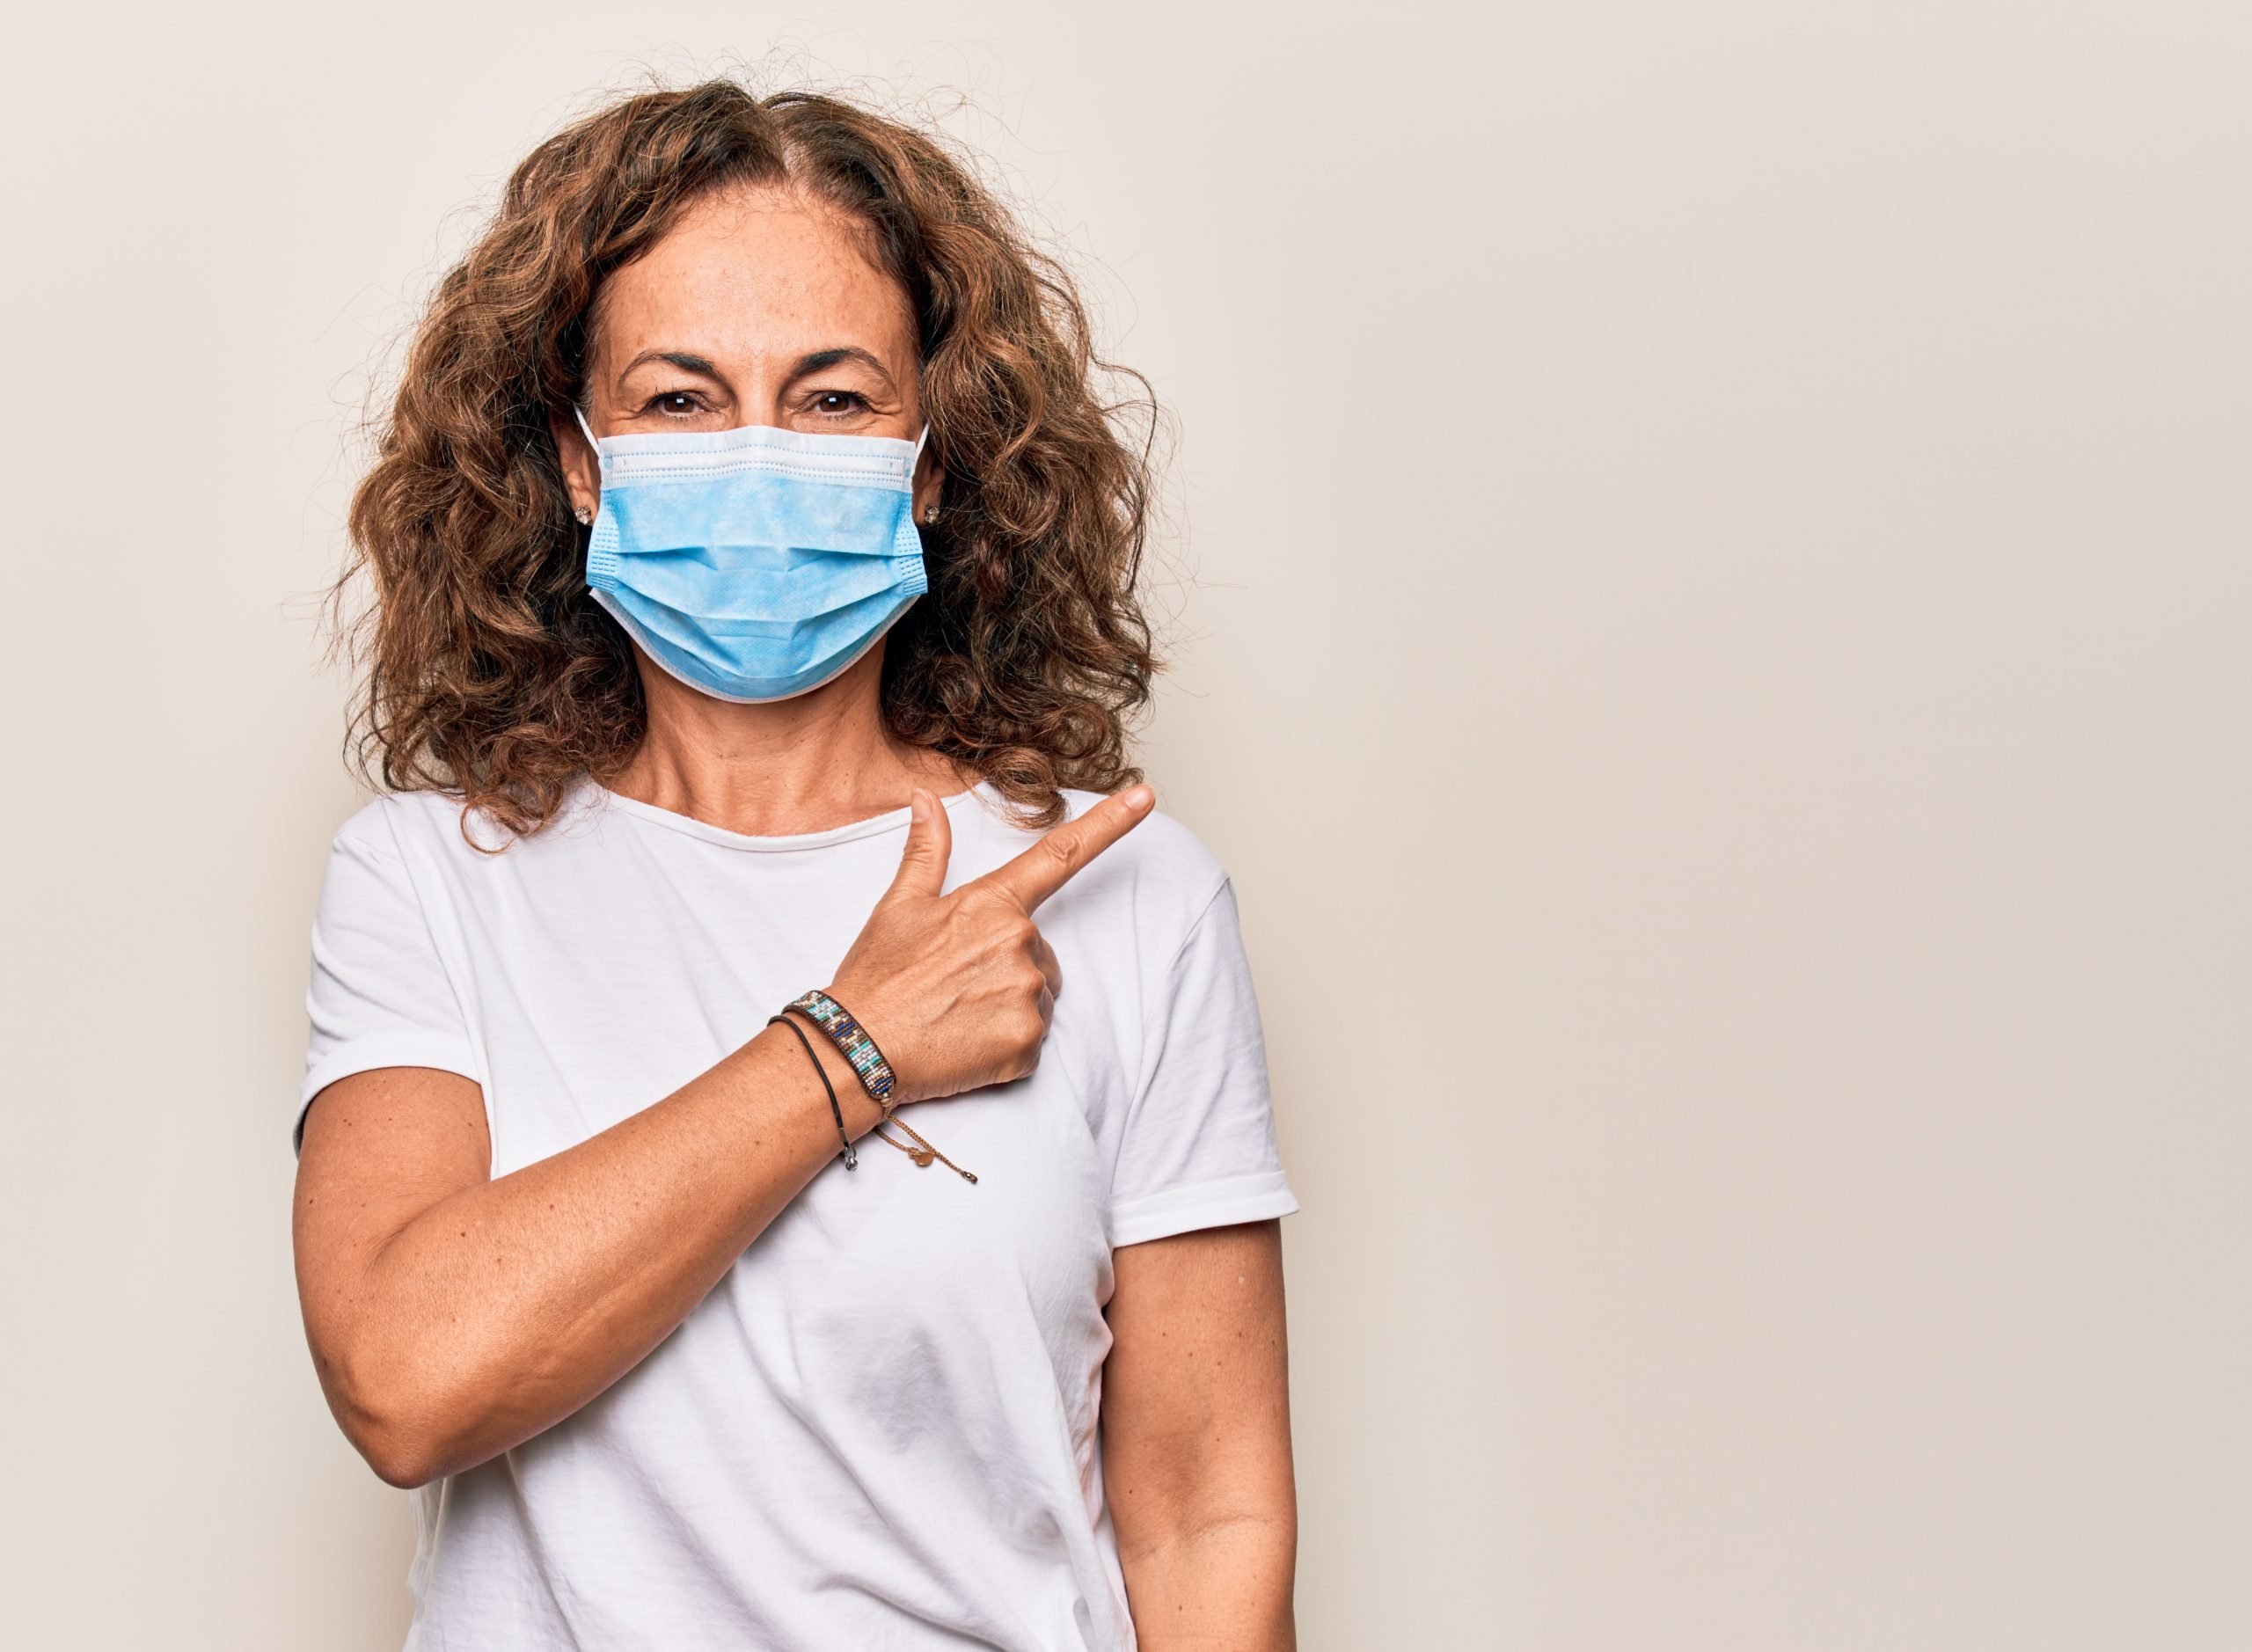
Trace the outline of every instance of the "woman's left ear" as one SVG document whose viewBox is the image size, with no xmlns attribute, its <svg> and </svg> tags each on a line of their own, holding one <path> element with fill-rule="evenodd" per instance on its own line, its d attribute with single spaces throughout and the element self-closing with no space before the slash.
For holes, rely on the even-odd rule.
<svg viewBox="0 0 2252 1652">
<path fill-rule="evenodd" d="M 550 426 L 574 516 L 582 526 L 593 522 L 600 493 L 598 466 L 592 450 L 574 421 L 567 422 L 551 414 Z"/>
<path fill-rule="evenodd" d="M 940 498 L 943 487 L 943 468 L 927 445 L 918 464 L 913 499 L 913 514 L 925 525 L 936 524 L 940 513 Z"/>
</svg>

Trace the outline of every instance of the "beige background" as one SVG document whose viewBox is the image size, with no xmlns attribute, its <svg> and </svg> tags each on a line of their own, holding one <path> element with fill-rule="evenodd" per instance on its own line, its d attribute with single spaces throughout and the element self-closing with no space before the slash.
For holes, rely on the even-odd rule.
<svg viewBox="0 0 2252 1652">
<path fill-rule="evenodd" d="M 1148 747 L 1166 800 L 1237 872 L 1269 1020 L 1285 1153 L 1305 1208 L 1288 1232 L 1309 1649 L 2225 1648 L 2251 1646 L 2252 1025 L 2252 11 L 2173 0 L 1999 4 L 1218 7 L 855 2 L 848 28 L 744 4 L 176 7 L 140 2 L 14 18 L 0 42 L 9 782 L 0 1242 L 5 1641 L 34 1648 L 385 1649 L 403 1630 L 408 1517 L 328 1422 L 296 1326 L 285 1228 L 306 931 L 329 831 L 352 805 L 306 598 L 333 568 L 366 372 L 511 161 L 596 87 L 737 55 L 976 100 L 952 116 L 1090 273 L 1114 349 L 1152 374 L 1181 420 L 1176 568 L 1161 592 L 1181 656 Z"/>
</svg>

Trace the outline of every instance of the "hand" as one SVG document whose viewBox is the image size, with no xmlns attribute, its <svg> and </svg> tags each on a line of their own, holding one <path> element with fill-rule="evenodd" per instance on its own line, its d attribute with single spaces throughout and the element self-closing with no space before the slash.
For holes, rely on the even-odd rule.
<svg viewBox="0 0 2252 1652">
<path fill-rule="evenodd" d="M 1035 1069 L 1062 980 L 1057 958 L 1031 920 L 1036 907 L 1149 814 L 1155 800 L 1148 786 L 1136 786 L 1100 803 L 1004 866 L 945 895 L 941 892 L 952 844 L 947 812 L 934 796 L 918 788 L 911 796 L 912 820 L 898 873 L 842 962 L 830 991 L 874 1036 L 896 1073 L 895 1102 L 935 1099 L 1024 1077 Z"/>
</svg>

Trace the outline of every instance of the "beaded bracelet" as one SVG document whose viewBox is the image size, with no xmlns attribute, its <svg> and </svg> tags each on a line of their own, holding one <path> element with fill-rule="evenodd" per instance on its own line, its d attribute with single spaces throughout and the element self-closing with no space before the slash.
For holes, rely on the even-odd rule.
<svg viewBox="0 0 2252 1652">
<path fill-rule="evenodd" d="M 897 1077 L 869 1034 L 842 1005 L 825 993 L 815 989 L 788 1005 L 779 1019 L 804 1041 L 804 1035 L 787 1017 L 793 1010 L 810 1020 L 830 1038 L 850 1064 L 883 1116 L 874 1130 L 880 1139 L 907 1154 L 920 1169 L 940 1161 L 972 1186 L 977 1184 L 976 1175 L 954 1163 L 895 1114 L 891 1095 Z M 917 1144 L 912 1147 L 888 1134 L 887 1125 L 896 1125 Z M 841 1139 L 845 1134 L 832 1087 L 829 1089 L 833 1111 L 837 1114 Z M 820 1073 L 825 1088 L 830 1087 L 826 1071 Z M 848 1141 L 846 1154 L 848 1167 L 852 1164 Z"/>
<path fill-rule="evenodd" d="M 786 1007 L 803 1013 L 825 1033 L 852 1066 L 867 1093 L 888 1118 L 891 1111 L 888 1100 L 896 1084 L 896 1074 L 870 1034 L 842 1005 L 824 992 L 813 989 Z"/>
</svg>

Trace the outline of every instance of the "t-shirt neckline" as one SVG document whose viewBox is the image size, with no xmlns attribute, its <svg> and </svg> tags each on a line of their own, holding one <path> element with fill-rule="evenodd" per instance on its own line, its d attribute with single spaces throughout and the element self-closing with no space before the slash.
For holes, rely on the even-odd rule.
<svg viewBox="0 0 2252 1652">
<path fill-rule="evenodd" d="M 596 782 L 589 781 L 591 799 L 598 808 L 616 809 L 628 816 L 720 846 L 749 852 L 792 852 L 808 851 L 906 829 L 912 816 L 907 805 L 818 832 L 775 836 L 746 835 L 618 793 Z M 952 817 L 960 805 L 976 801 L 987 785 L 982 782 L 940 799 Z"/>
</svg>

